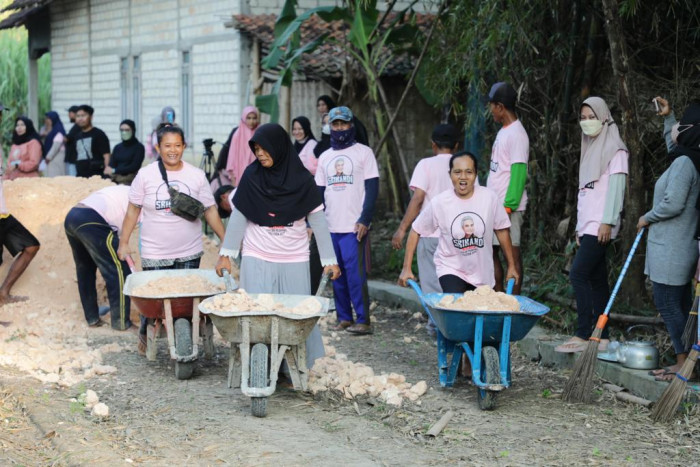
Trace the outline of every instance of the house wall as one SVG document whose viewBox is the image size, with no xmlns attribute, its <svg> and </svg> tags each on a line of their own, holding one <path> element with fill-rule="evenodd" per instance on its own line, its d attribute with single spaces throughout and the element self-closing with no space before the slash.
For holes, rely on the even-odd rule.
<svg viewBox="0 0 700 467">
<path fill-rule="evenodd" d="M 127 117 L 138 122 L 137 135 L 143 142 L 151 130 L 151 122 L 168 104 L 176 109 L 176 122 L 183 124 L 184 71 L 189 72 L 191 121 L 185 131 L 190 145 L 190 155 L 202 153 L 201 139 L 210 137 L 222 142 L 237 122 L 246 94 L 248 75 L 249 47 L 238 31 L 225 27 L 224 23 L 233 15 L 240 12 L 240 2 L 217 0 L 205 2 L 193 0 L 57 0 L 51 3 L 52 107 L 60 111 L 63 121 L 68 122 L 66 109 L 72 105 L 87 103 L 95 108 L 93 124 L 106 132 L 113 147 L 119 142 L 118 127 L 121 120 Z M 185 63 L 184 53 L 189 53 L 189 64 Z"/>
</svg>

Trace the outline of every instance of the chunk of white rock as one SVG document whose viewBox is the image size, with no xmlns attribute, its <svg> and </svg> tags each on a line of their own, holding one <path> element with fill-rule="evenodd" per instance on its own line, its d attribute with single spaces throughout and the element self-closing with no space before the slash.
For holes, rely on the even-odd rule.
<svg viewBox="0 0 700 467">
<path fill-rule="evenodd" d="M 99 398 L 95 391 L 91 390 L 87 390 L 86 392 L 85 399 L 85 407 L 89 409 L 93 408 L 93 407 L 99 403 Z"/>
<path fill-rule="evenodd" d="M 94 406 L 92 410 L 92 414 L 95 416 L 104 418 L 109 416 L 109 408 L 106 404 L 102 403 L 99 403 Z"/>
</svg>

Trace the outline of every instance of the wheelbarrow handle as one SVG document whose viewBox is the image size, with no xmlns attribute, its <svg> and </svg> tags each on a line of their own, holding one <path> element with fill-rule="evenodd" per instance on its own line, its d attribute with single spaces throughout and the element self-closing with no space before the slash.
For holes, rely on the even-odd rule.
<svg viewBox="0 0 700 467">
<path fill-rule="evenodd" d="M 507 280 L 506 292 L 508 295 L 512 295 L 514 286 L 515 284 L 515 278 L 511 278 Z"/>
<path fill-rule="evenodd" d="M 424 295 L 418 283 L 411 279 L 409 279 L 408 281 L 407 279 L 407 284 L 412 288 L 413 288 L 422 302 L 424 299 Z"/>
<path fill-rule="evenodd" d="M 324 274 L 323 275 L 320 281 L 319 286 L 317 290 L 315 295 L 317 296 L 321 296 L 326 287 L 331 275 L 331 273 L 329 272 Z"/>
<path fill-rule="evenodd" d="M 223 277 L 227 292 L 233 292 L 238 289 L 238 285 L 227 269 L 222 269 Z"/>
</svg>

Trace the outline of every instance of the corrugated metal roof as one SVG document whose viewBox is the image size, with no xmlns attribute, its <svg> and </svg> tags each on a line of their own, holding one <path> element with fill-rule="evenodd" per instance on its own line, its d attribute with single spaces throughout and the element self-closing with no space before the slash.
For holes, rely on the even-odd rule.
<svg viewBox="0 0 700 467">
<path fill-rule="evenodd" d="M 0 11 L 4 12 L 12 12 L 10 15 L 0 22 L 0 30 L 5 29 L 10 29 L 24 25 L 31 16 L 36 13 L 44 7 L 50 4 L 52 0 L 16 0 Z"/>
</svg>

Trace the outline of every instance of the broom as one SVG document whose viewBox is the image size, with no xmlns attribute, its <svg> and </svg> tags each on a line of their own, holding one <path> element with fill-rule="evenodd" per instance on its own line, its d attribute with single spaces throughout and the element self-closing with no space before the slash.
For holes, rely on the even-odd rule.
<svg viewBox="0 0 700 467">
<path fill-rule="evenodd" d="M 685 394 L 686 388 L 686 384 L 692 373 L 699 355 L 700 355 L 700 327 L 697 328 L 697 342 L 692 347 L 687 358 L 676 376 L 656 403 L 652 411 L 651 416 L 652 420 L 656 422 L 666 422 L 671 420 L 676 412 Z"/>
<path fill-rule="evenodd" d="M 685 349 L 690 349 L 696 342 L 698 318 L 698 311 L 700 299 L 700 282 L 696 286 L 695 296 L 693 304 L 686 323 L 682 337 L 682 341 Z"/>
<path fill-rule="evenodd" d="M 628 255 L 625 263 L 621 271 L 615 286 L 606 306 L 604 313 L 599 316 L 595 329 L 591 337 L 585 350 L 575 363 L 572 374 L 567 383 L 564 389 L 563 398 L 566 402 L 581 402 L 590 403 L 592 396 L 592 385 L 597 359 L 598 348 L 604 327 L 607 323 L 609 314 L 614 300 L 644 231 L 643 227 L 637 235 Z"/>
</svg>

